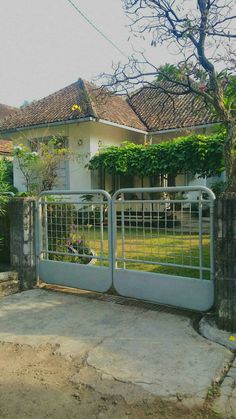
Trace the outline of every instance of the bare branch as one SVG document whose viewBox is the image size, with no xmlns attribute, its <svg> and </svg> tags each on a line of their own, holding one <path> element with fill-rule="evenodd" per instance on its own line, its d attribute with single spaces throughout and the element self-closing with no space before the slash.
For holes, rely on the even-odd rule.
<svg viewBox="0 0 236 419">
<path fill-rule="evenodd" d="M 146 32 L 151 38 L 151 46 L 164 45 L 170 48 L 174 47 L 178 52 L 178 64 L 174 66 L 169 65 L 161 66 L 156 62 L 150 62 L 143 53 L 132 55 L 125 65 L 117 64 L 113 69 L 113 74 L 105 74 L 104 88 L 109 88 L 111 92 L 125 95 L 134 98 L 140 88 L 149 88 L 165 94 L 168 100 L 174 102 L 173 98 L 178 96 L 191 95 L 193 101 L 200 98 L 204 104 L 214 110 L 219 119 L 223 120 L 227 129 L 230 134 L 227 138 L 225 155 L 228 160 L 227 173 L 229 177 L 232 172 L 232 163 L 235 159 L 235 175 L 236 173 L 236 159 L 231 152 L 236 143 L 236 129 L 232 128 L 236 123 L 236 116 L 233 109 L 236 100 L 225 96 L 227 92 L 227 86 L 232 75 L 229 70 L 235 73 L 236 67 L 236 51 L 235 47 L 236 31 L 236 7 L 235 0 L 194 0 L 190 2 L 181 0 L 123 0 L 124 8 L 131 21 L 130 27 L 131 33 L 142 37 Z M 222 66 L 226 67 L 222 73 Z"/>
</svg>

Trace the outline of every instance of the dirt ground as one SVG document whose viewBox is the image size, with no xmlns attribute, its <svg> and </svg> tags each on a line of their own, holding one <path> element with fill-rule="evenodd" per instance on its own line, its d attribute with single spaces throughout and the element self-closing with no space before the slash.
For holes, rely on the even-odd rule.
<svg viewBox="0 0 236 419">
<path fill-rule="evenodd" d="M 201 409 L 188 409 L 183 407 L 181 403 L 169 403 L 162 401 L 156 397 L 143 398 L 132 404 L 127 404 L 123 397 L 110 395 L 94 390 L 92 386 L 73 381 L 73 377 L 83 366 L 83 361 L 74 359 L 67 359 L 54 353 L 56 349 L 49 346 L 35 349 L 29 346 L 4 343 L 0 343 L 0 418 L 17 419 L 29 418 L 40 419 L 46 418 L 67 419 L 77 418 L 82 419 L 105 418 L 114 419 L 133 418 L 137 419 L 150 418 L 158 419 L 173 418 L 207 418 L 211 419 L 220 417 L 207 408 Z"/>
</svg>

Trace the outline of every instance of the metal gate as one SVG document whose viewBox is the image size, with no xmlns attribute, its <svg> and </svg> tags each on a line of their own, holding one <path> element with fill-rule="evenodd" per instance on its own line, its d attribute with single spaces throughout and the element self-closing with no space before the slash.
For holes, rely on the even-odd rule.
<svg viewBox="0 0 236 419">
<path fill-rule="evenodd" d="M 38 203 L 39 221 L 39 276 L 44 282 L 102 292 L 107 291 L 113 286 L 120 295 L 196 310 L 208 310 L 214 303 L 213 216 L 215 195 L 208 188 L 200 187 L 145 188 L 120 189 L 112 197 L 106 192 L 101 190 L 66 192 L 43 192 Z"/>
<path fill-rule="evenodd" d="M 42 193 L 38 202 L 38 234 L 39 238 L 38 243 L 38 270 L 39 278 L 46 283 L 97 291 L 102 292 L 108 291 L 112 285 L 112 261 L 111 234 L 111 197 L 106 191 L 98 190 L 83 190 L 81 191 L 50 191 Z"/>
</svg>

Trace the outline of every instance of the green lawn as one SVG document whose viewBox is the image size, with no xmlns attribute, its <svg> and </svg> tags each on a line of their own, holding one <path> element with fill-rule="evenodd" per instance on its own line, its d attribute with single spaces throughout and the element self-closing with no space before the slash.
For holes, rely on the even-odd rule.
<svg viewBox="0 0 236 419">
<path fill-rule="evenodd" d="M 166 263 L 190 266 L 198 266 L 199 262 L 199 239 L 198 235 L 191 235 L 178 233 L 165 235 L 156 231 L 151 232 L 146 230 L 144 236 L 142 229 L 138 230 L 134 229 L 126 229 L 125 234 L 124 255 L 126 259 L 133 259 L 134 261 L 130 262 L 126 262 L 126 268 L 144 271 L 154 272 L 199 278 L 199 269 L 185 268 L 159 265 L 155 265 L 150 262 L 155 262 Z M 99 256 L 101 248 L 99 237 L 99 230 L 88 230 L 86 235 L 88 243 Z M 210 244 L 209 235 L 204 235 L 202 243 L 203 247 L 202 256 L 204 268 L 210 268 Z M 121 229 L 117 230 L 117 257 L 122 259 L 122 248 Z M 108 247 L 107 230 L 104 231 L 103 250 L 104 257 L 108 255 Z M 203 279 L 209 279 L 210 275 L 209 271 L 203 271 Z M 123 268 L 123 262 L 118 260 L 118 267 Z M 141 263 L 139 260 L 149 262 L 148 264 Z M 106 261 L 103 265 L 107 265 Z"/>
<path fill-rule="evenodd" d="M 167 234 L 160 230 L 154 229 L 129 227 L 125 229 L 125 239 L 122 245 L 122 239 L 121 228 L 117 228 L 117 238 L 116 242 L 117 258 L 121 260 L 123 256 L 126 260 L 125 265 L 126 269 L 154 272 L 189 277 L 200 278 L 200 270 L 193 267 L 198 267 L 200 255 L 199 248 L 199 238 L 197 234 L 188 234 L 177 231 L 168 230 Z M 84 226 L 83 230 L 78 227 L 78 235 L 89 248 L 93 249 L 98 256 L 103 254 L 104 258 L 103 265 L 108 267 L 108 232 L 106 227 L 104 229 L 102 242 L 99 227 L 92 226 L 88 227 Z M 210 268 L 210 242 L 209 235 L 205 234 L 202 241 L 202 264 L 204 268 Z M 63 252 L 67 252 L 65 232 L 61 231 L 61 235 L 56 234 L 59 240 L 52 245 L 51 250 Z M 58 255 L 51 255 L 49 259 L 80 263 L 77 257 Z M 202 278 L 206 279 L 210 279 L 210 272 L 204 269 Z M 123 261 L 119 260 L 117 262 L 118 269 L 124 267 Z M 170 266 L 166 264 L 182 265 L 180 266 Z M 96 265 L 100 265 L 101 261 L 97 260 Z"/>
</svg>

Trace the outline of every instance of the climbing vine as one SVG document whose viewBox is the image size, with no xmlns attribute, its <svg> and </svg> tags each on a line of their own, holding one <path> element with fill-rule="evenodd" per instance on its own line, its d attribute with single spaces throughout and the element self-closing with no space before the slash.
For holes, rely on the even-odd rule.
<svg viewBox="0 0 236 419">
<path fill-rule="evenodd" d="M 224 169 L 223 153 L 224 133 L 222 132 L 211 136 L 195 135 L 178 138 L 174 140 L 150 145 L 142 145 L 126 142 L 119 147 L 115 146 L 111 146 L 102 150 L 91 159 L 88 165 L 90 170 L 103 169 L 108 173 L 113 174 L 119 174 L 136 175 L 140 177 L 168 174 L 166 175 L 176 176 L 180 173 L 190 173 L 201 177 L 219 175 Z"/>
</svg>

